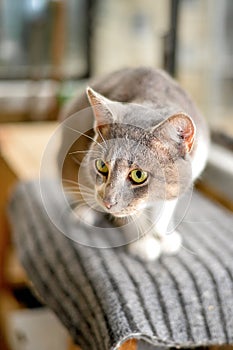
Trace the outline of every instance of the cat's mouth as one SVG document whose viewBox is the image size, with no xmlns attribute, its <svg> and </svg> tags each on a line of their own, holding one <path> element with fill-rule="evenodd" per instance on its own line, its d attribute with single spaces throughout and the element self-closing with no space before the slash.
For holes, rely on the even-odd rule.
<svg viewBox="0 0 233 350">
<path fill-rule="evenodd" d="M 104 201 L 97 193 L 96 199 L 102 210 L 113 217 L 119 218 L 123 218 L 135 215 L 139 213 L 141 209 L 133 207 L 135 208 L 133 208 L 129 205 L 128 207 L 120 208 L 121 207 L 117 204 L 119 203 L 111 203 Z"/>
<path fill-rule="evenodd" d="M 117 203 L 116 205 L 112 205 L 103 201 L 98 195 L 97 198 L 98 203 L 102 209 L 102 210 L 108 214 L 109 214 L 114 217 L 121 218 L 126 217 L 130 215 L 132 214 L 127 210 L 125 209 L 119 210 L 119 208 L 117 208 Z"/>
<path fill-rule="evenodd" d="M 121 210 L 117 210 L 117 208 L 111 209 L 106 208 L 104 205 L 101 205 L 105 212 L 109 214 L 113 217 L 118 218 L 125 218 L 131 216 L 137 215 L 140 211 L 137 209 L 131 210 L 133 209 L 127 208 L 125 208 Z"/>
<path fill-rule="evenodd" d="M 126 217 L 130 215 L 130 213 L 125 210 L 121 210 L 119 211 L 115 208 L 110 208 L 110 209 L 105 207 L 104 204 L 101 204 L 101 206 L 104 211 L 105 212 L 109 214 L 114 217 L 121 218 Z"/>
<path fill-rule="evenodd" d="M 110 215 L 117 218 L 124 218 L 129 216 L 130 214 L 129 213 L 115 212 L 114 213 L 110 212 L 109 212 Z"/>
<path fill-rule="evenodd" d="M 112 217 L 119 218 L 127 218 L 132 217 L 130 218 L 135 218 L 139 215 L 141 214 L 141 210 L 137 208 L 138 209 L 129 209 L 123 210 L 119 212 L 112 212 L 114 213 L 109 212 L 109 213 Z"/>
</svg>

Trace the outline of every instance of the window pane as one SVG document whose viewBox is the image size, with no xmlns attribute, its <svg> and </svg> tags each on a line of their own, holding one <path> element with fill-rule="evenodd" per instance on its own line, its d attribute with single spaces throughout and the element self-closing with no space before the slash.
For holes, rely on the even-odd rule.
<svg viewBox="0 0 233 350">
<path fill-rule="evenodd" d="M 74 76 L 85 75 L 87 68 L 87 53 L 86 44 L 87 40 L 86 5 L 86 0 L 69 0 L 65 1 L 45 0 L 23 0 L 19 1 L 11 0 L 1 0 L 0 6 L 0 78 L 42 78 L 62 76 Z"/>
<path fill-rule="evenodd" d="M 180 8 L 179 39 L 178 62 L 178 78 L 194 97 L 207 118 L 212 128 L 217 129 L 225 130 L 233 135 L 233 24 L 232 20 L 233 16 L 233 4 L 232 0 L 182 0 Z"/>
</svg>

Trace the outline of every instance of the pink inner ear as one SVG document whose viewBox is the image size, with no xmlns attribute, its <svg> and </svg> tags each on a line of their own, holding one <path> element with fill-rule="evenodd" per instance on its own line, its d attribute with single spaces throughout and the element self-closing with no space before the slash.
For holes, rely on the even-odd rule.
<svg viewBox="0 0 233 350">
<path fill-rule="evenodd" d="M 86 90 L 87 95 L 90 103 L 92 107 L 95 119 L 95 127 L 99 128 L 105 124 L 111 122 L 112 116 L 112 114 L 108 106 L 110 102 L 109 100 L 100 94 L 94 91 L 92 88 L 88 87 Z"/>
<path fill-rule="evenodd" d="M 104 97 L 98 93 L 93 90 L 93 89 L 89 87 L 88 86 L 86 90 L 87 96 L 92 107 L 99 106 L 101 106 L 104 102 Z"/>
<path fill-rule="evenodd" d="M 172 116 L 168 119 L 171 124 L 175 127 L 179 136 L 184 142 L 186 149 L 187 153 L 191 151 L 193 146 L 195 135 L 195 127 L 193 122 L 191 118 L 187 115 L 183 113 L 179 113 Z"/>
</svg>

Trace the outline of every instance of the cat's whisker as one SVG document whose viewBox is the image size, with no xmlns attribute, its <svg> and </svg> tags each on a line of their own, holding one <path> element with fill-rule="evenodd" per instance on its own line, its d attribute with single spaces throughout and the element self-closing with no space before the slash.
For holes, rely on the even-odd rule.
<svg viewBox="0 0 233 350">
<path fill-rule="evenodd" d="M 78 159 L 74 156 L 76 155 L 72 155 L 71 157 L 74 162 L 80 166 L 82 164 L 83 165 L 87 164 L 88 160 L 85 158 L 84 158 L 81 160 Z"/>
<path fill-rule="evenodd" d="M 79 199 L 75 198 L 77 199 L 71 200 L 70 199 L 69 204 L 72 208 L 74 206 L 72 205 L 80 204 L 84 205 L 84 202 L 83 201 L 79 201 L 81 200 Z"/>
<path fill-rule="evenodd" d="M 85 202 L 88 206 L 92 208 L 96 208 L 97 206 L 97 205 L 94 199 L 92 198 L 86 198 Z"/>
<path fill-rule="evenodd" d="M 70 183 L 76 185 L 72 187 L 70 186 L 66 186 L 65 184 L 64 188 L 69 188 L 67 189 L 73 188 L 77 189 L 78 188 L 85 189 L 89 191 L 92 191 L 93 193 L 95 192 L 93 188 L 92 190 L 90 187 L 85 186 L 85 185 L 73 180 L 67 179 L 63 179 L 63 182 L 68 183 Z"/>
<path fill-rule="evenodd" d="M 202 220 L 204 221 L 200 220 L 184 220 L 186 219 L 182 220 L 182 223 L 186 223 L 197 224 L 214 224 L 212 223 L 216 220 Z"/>
<path fill-rule="evenodd" d="M 76 164 L 81 165 L 82 161 L 78 160 L 75 156 L 72 156 L 72 159 Z"/>
<path fill-rule="evenodd" d="M 139 239 L 144 236 L 144 231 L 140 223 L 141 222 L 137 222 L 137 224 L 135 224 L 135 225 L 137 232 L 137 239 Z M 130 221 L 128 222 L 132 223 L 135 223 L 137 219 L 137 214 L 133 214 L 128 217 L 128 218 Z"/>
<path fill-rule="evenodd" d="M 149 219 L 153 222 L 155 223 L 156 221 L 156 219 L 150 219 L 150 215 L 151 213 L 153 217 L 155 215 L 153 209 L 146 208 L 146 213 L 142 213 L 144 214 L 142 215 L 149 216 L 148 220 Z"/>
<path fill-rule="evenodd" d="M 68 195 L 82 195 L 82 198 L 95 198 L 93 194 L 94 193 L 87 193 L 81 192 L 77 190 L 78 191 L 72 190 L 68 190 L 70 191 L 66 191 L 64 192 Z"/>
<path fill-rule="evenodd" d="M 152 226 L 155 226 L 156 223 L 155 220 L 151 219 L 149 215 L 147 215 L 149 214 L 143 211 L 139 213 L 141 214 L 140 215 L 144 218 L 146 219 L 147 223 L 148 223 Z M 149 208 L 144 209 L 146 210 Z"/>
<path fill-rule="evenodd" d="M 78 150 L 67 153 L 70 155 L 75 154 L 85 154 L 90 152 L 90 149 L 86 150 Z"/>
<path fill-rule="evenodd" d="M 63 178 L 62 181 L 65 182 L 71 183 L 77 185 L 78 185 L 80 184 L 76 181 L 69 179 Z"/>
<path fill-rule="evenodd" d="M 102 153 L 100 151 L 96 150 L 94 150 L 90 148 L 91 149 L 85 150 L 81 150 L 73 151 L 68 153 L 69 155 L 78 154 L 85 154 L 83 155 L 88 154 L 92 154 L 101 155 Z"/>
<path fill-rule="evenodd" d="M 73 191 L 83 193 L 90 193 L 94 194 L 95 192 L 91 189 L 87 190 L 89 189 L 80 189 L 77 185 L 76 187 L 70 186 L 72 187 L 65 187 L 64 190 L 65 192 L 69 191 Z"/>
<path fill-rule="evenodd" d="M 138 235 L 138 239 L 139 239 L 145 236 L 145 231 L 143 226 L 139 221 L 136 226 L 137 228 Z"/>
<path fill-rule="evenodd" d="M 99 206 L 96 202 L 92 202 L 94 203 L 91 203 L 91 208 L 97 211 L 99 211 L 100 207 Z"/>
<path fill-rule="evenodd" d="M 110 219 L 113 224 L 115 223 L 116 226 L 118 226 L 118 219 L 120 219 L 116 217 L 112 215 L 111 214 Z"/>
<path fill-rule="evenodd" d="M 103 141 L 105 145 L 106 149 L 107 147 L 106 140 L 104 138 L 99 128 L 97 131 L 99 135 Z"/>
<path fill-rule="evenodd" d="M 95 190 L 90 188 L 90 187 L 87 186 L 83 184 L 79 183 L 79 187 L 80 189 L 84 189 L 85 191 L 85 189 L 93 192 L 94 194 L 95 192 Z"/>
<path fill-rule="evenodd" d="M 76 202 L 82 202 L 80 201 L 87 203 L 95 202 L 95 196 L 91 193 L 86 193 L 84 194 L 77 192 L 70 191 L 65 193 L 68 197 L 68 202 L 71 203 L 78 201 Z"/>
<path fill-rule="evenodd" d="M 91 210 L 96 210 L 96 212 L 99 208 L 99 207 L 95 200 L 88 200 L 90 201 L 85 201 L 85 206 L 87 206 L 90 208 L 86 211 L 93 209 Z"/>
<path fill-rule="evenodd" d="M 88 199 L 94 199 L 95 201 L 95 194 L 92 192 L 88 192 L 82 191 L 82 192 L 78 190 L 66 190 L 65 193 L 65 195 L 72 197 L 72 196 L 74 197 L 75 196 L 80 200 L 81 197 L 83 200 Z"/>
<path fill-rule="evenodd" d="M 66 192 L 71 191 L 82 193 L 88 193 L 92 194 L 96 193 L 94 191 L 90 189 L 88 191 L 88 188 L 83 188 L 81 189 L 77 187 L 65 187 L 64 190 Z"/>
<path fill-rule="evenodd" d="M 77 190 L 78 188 L 78 186 L 64 186 L 64 191 L 73 190 Z"/>
<path fill-rule="evenodd" d="M 135 222 L 136 218 L 136 215 L 134 214 L 132 214 L 126 217 L 127 221 L 131 223 L 131 222 Z"/>
<path fill-rule="evenodd" d="M 134 214 L 132 214 L 130 215 L 125 217 L 125 219 L 128 225 L 129 224 L 134 224 L 135 222 Z M 137 238 L 138 240 L 140 236 L 140 235 L 138 226 L 136 224 Z"/>
<path fill-rule="evenodd" d="M 83 199 L 86 200 L 84 199 L 88 200 L 91 199 L 95 201 L 96 199 L 95 200 L 95 195 L 92 193 L 82 193 L 81 191 L 80 195 L 81 194 Z"/>
<path fill-rule="evenodd" d="M 78 133 L 83 136 L 89 139 L 95 143 L 103 149 L 104 149 L 103 145 L 98 142 L 92 137 L 84 133 L 83 133 L 80 131 L 68 126 L 69 125 L 65 125 L 66 128 Z"/>
<path fill-rule="evenodd" d="M 155 220 L 153 220 L 145 213 L 143 212 L 141 213 L 142 215 L 146 220 L 149 225 L 151 225 L 151 227 L 155 226 Z"/>
<path fill-rule="evenodd" d="M 72 212 L 69 212 L 74 209 L 72 206 L 73 205 L 76 203 L 78 204 L 79 202 L 79 206 L 75 207 L 75 209 L 79 207 L 81 207 L 85 205 L 86 204 L 79 201 L 75 201 L 70 203 L 69 202 L 70 206 L 66 208 L 60 213 L 59 224 L 63 221 L 64 216 Z"/>
<path fill-rule="evenodd" d="M 83 203 L 85 202 L 84 198 L 80 199 L 82 198 L 77 198 L 77 196 L 75 197 L 70 197 L 69 202 L 68 200 L 69 205 L 72 205 L 76 203 Z M 93 198 L 95 197 L 91 195 L 90 194 L 90 198 L 94 200 Z M 88 193 L 87 196 L 89 195 Z"/>
<path fill-rule="evenodd" d="M 64 185 L 64 189 L 75 189 L 79 188 L 78 183 L 77 185 L 67 186 L 69 185 Z"/>
<path fill-rule="evenodd" d="M 193 255 L 197 255 L 197 253 L 184 246 L 185 245 L 181 244 L 181 248 L 183 249 L 189 253 Z"/>
<path fill-rule="evenodd" d="M 89 207 L 86 212 L 89 212 L 87 211 L 92 210 L 96 208 L 95 205 L 95 203 L 82 202 L 78 201 L 75 203 L 73 203 L 72 210 L 77 211 L 81 208 L 84 207 Z M 76 204 L 78 205 L 75 205 Z"/>
</svg>

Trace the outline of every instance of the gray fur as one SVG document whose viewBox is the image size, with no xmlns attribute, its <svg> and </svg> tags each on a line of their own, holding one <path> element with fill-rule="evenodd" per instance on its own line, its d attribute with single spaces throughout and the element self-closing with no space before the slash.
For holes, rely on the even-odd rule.
<svg viewBox="0 0 233 350">
<path fill-rule="evenodd" d="M 85 122 L 95 129 L 89 132 L 89 136 L 93 138 L 93 142 L 83 136 L 73 144 L 69 151 L 90 149 L 89 156 L 85 157 L 85 164 L 83 175 L 85 185 L 90 187 L 93 191 L 97 206 L 117 217 L 133 216 L 144 208 L 156 206 L 156 201 L 167 201 L 176 199 L 186 191 L 201 172 L 206 162 L 208 143 L 208 133 L 205 121 L 185 91 L 163 71 L 146 68 L 137 69 L 126 69 L 111 74 L 102 79 L 89 84 L 93 88 L 76 97 L 62 115 L 63 119 L 91 105 L 94 113 L 89 113 Z M 77 180 L 77 175 L 79 168 L 78 164 L 73 164 L 67 154 L 63 166 L 63 178 Z M 129 177 L 130 171 L 136 168 L 144 170 L 149 174 L 148 179 L 144 184 L 133 185 Z M 108 176 L 103 176 L 96 171 L 94 163 L 96 158 L 102 158 L 109 168 Z M 115 203 L 108 210 L 103 206 L 104 202 Z M 84 159 L 83 155 L 77 155 L 79 162 Z"/>
</svg>

